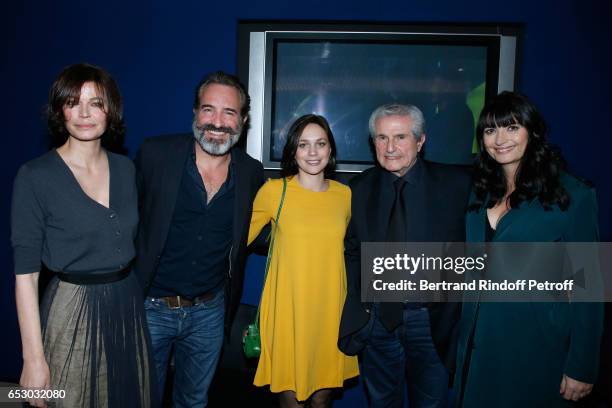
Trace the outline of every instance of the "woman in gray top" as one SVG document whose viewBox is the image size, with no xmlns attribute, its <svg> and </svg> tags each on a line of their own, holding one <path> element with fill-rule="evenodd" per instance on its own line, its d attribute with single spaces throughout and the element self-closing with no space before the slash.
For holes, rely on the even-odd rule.
<svg viewBox="0 0 612 408">
<path fill-rule="evenodd" d="M 55 392 L 57 406 L 74 407 L 148 407 L 157 405 L 158 394 L 149 352 L 149 341 L 140 287 L 128 268 L 134 255 L 134 240 L 138 218 L 134 167 L 129 159 L 110 152 L 106 148 L 123 135 L 122 102 L 116 83 L 103 69 L 86 64 L 67 66 L 54 83 L 49 94 L 48 121 L 50 133 L 61 146 L 21 166 L 15 181 L 11 216 L 16 282 L 16 297 L 24 360 L 20 383 L 22 387 L 65 390 L 64 396 Z M 38 291 L 38 276 L 43 265 L 55 274 L 46 290 L 39 310 Z M 44 400 L 30 400 L 35 406 L 45 406 Z"/>
</svg>

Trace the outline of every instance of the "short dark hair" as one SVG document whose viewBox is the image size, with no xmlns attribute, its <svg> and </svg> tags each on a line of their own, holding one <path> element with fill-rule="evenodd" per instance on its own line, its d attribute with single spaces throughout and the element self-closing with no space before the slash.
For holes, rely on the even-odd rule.
<svg viewBox="0 0 612 408">
<path fill-rule="evenodd" d="M 239 93 L 241 106 L 240 111 L 241 117 L 246 118 L 250 110 L 250 98 L 246 89 L 244 86 L 236 76 L 221 71 L 217 71 L 205 76 L 198 84 L 195 89 L 195 93 L 193 105 L 193 109 L 197 110 L 200 106 L 200 94 L 206 87 L 213 84 L 217 84 L 229 86 L 235 88 Z"/>
<path fill-rule="evenodd" d="M 298 174 L 299 168 L 295 158 L 300 138 L 305 127 L 311 124 L 315 124 L 321 127 L 325 132 L 328 138 L 331 150 L 329 161 L 324 171 L 326 177 L 331 177 L 334 173 L 336 162 L 336 146 L 332 131 L 326 119 L 322 116 L 314 114 L 308 114 L 300 117 L 292 124 L 287 134 L 287 139 L 283 151 L 281 163 L 281 174 L 284 178 Z"/>
<path fill-rule="evenodd" d="M 60 146 L 65 143 L 69 135 L 65 125 L 65 118 L 63 112 L 64 106 L 71 100 L 79 100 L 82 85 L 90 81 L 94 83 L 104 102 L 103 109 L 107 116 L 107 125 L 106 130 L 102 137 L 102 143 L 104 147 L 114 151 L 121 150 L 125 129 L 123 118 L 123 102 L 117 84 L 107 71 L 99 67 L 85 63 L 79 63 L 64 68 L 54 82 L 49 92 L 47 115 L 48 128 L 54 146 Z"/>
</svg>

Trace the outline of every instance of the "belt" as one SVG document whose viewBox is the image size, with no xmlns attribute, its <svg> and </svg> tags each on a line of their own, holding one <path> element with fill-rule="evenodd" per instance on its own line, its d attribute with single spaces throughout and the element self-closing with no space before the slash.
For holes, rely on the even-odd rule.
<svg viewBox="0 0 612 408">
<path fill-rule="evenodd" d="M 188 299 L 184 297 L 180 296 L 176 296 L 158 297 L 153 299 L 160 301 L 165 304 L 168 308 L 173 309 L 184 307 L 190 307 L 212 300 L 218 292 L 208 292 L 192 299 Z"/>
<path fill-rule="evenodd" d="M 128 267 L 121 270 L 107 273 L 73 273 L 55 272 L 56 276 L 62 281 L 78 285 L 99 284 L 112 283 L 124 279 L 129 275 L 130 267 Z"/>
</svg>

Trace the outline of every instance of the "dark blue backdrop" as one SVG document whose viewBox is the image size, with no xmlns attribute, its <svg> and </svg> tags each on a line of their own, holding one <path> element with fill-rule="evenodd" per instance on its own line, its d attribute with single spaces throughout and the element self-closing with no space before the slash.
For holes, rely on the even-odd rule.
<svg viewBox="0 0 612 408">
<path fill-rule="evenodd" d="M 2 110 L 5 124 L 2 140 L 2 184 L 5 190 L 0 201 L 0 247 L 2 336 L 0 342 L 0 379 L 17 380 L 20 368 L 20 351 L 15 309 L 8 219 L 13 178 L 20 164 L 41 154 L 47 147 L 42 113 L 50 83 L 64 65 L 85 61 L 106 67 L 118 82 L 125 100 L 125 115 L 128 128 L 127 145 L 132 156 L 145 136 L 189 130 L 191 118 L 192 88 L 205 72 L 221 69 L 233 72 L 236 68 L 237 19 L 345 20 L 411 22 L 523 22 L 526 28 L 521 57 L 519 90 L 530 96 L 541 108 L 551 127 L 550 139 L 561 147 L 574 172 L 593 181 L 598 189 L 602 240 L 611 239 L 610 216 L 612 189 L 608 180 L 611 146 L 607 118 L 611 112 L 610 91 L 612 65 L 608 56 L 612 31 L 604 2 L 558 0 L 497 2 L 489 0 L 471 1 L 442 0 L 422 1 L 398 0 L 311 0 L 300 3 L 277 0 L 262 2 L 239 0 L 231 2 L 149 0 L 88 2 L 22 0 L 9 5 L 0 24 L 2 38 Z"/>
</svg>

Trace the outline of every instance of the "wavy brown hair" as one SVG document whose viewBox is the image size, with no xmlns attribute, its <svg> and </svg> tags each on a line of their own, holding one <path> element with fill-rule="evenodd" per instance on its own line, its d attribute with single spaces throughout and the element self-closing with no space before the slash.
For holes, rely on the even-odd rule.
<svg viewBox="0 0 612 408">
<path fill-rule="evenodd" d="M 102 145 L 110 151 L 122 151 L 125 132 L 125 126 L 123 120 L 123 102 L 117 84 L 109 74 L 102 68 L 85 63 L 79 63 L 64 68 L 54 82 L 49 92 L 49 98 L 47 108 L 47 120 L 53 146 L 58 147 L 65 143 L 69 135 L 65 125 L 65 118 L 62 110 L 70 101 L 79 100 L 82 86 L 89 81 L 94 83 L 104 102 L 103 110 L 106 114 L 107 124 L 106 130 L 102 137 Z"/>
</svg>

